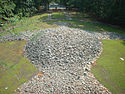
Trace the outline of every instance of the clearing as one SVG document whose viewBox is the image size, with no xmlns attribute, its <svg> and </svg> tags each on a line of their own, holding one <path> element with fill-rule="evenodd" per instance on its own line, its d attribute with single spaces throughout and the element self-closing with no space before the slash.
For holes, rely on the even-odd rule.
<svg viewBox="0 0 125 94">
<path fill-rule="evenodd" d="M 19 92 L 25 93 L 26 92 L 43 93 L 47 92 L 51 93 L 53 92 L 57 93 L 58 92 L 52 90 L 55 89 L 59 90 L 58 93 L 64 93 L 74 92 L 78 93 L 82 92 L 87 93 L 91 92 L 92 94 L 102 92 L 102 89 L 106 94 L 110 94 L 110 90 L 114 94 L 125 94 L 125 61 L 120 59 L 121 58 L 125 59 L 125 41 L 120 39 L 125 39 L 125 31 L 117 27 L 109 25 L 96 21 L 88 15 L 77 12 L 53 12 L 50 16 L 49 13 L 39 14 L 32 17 L 27 18 L 23 18 L 21 21 L 17 21 L 9 24 L 5 24 L 0 30 L 0 42 L 1 40 L 0 47 L 0 74 L 1 72 L 0 81 L 0 93 L 5 94 L 9 94 L 15 93 L 15 91 L 19 86 Z M 92 75 L 90 69 L 92 59 L 96 57 L 100 52 L 101 47 L 100 40 L 101 38 L 103 45 L 103 51 L 101 57 L 96 61 L 97 63 L 92 69 Z M 38 71 L 31 63 L 33 63 L 40 71 L 44 73 L 40 79 L 37 75 L 33 77 L 32 76 Z M 24 46 L 27 45 L 27 54 L 24 58 Z M 27 38 L 24 38 L 25 34 L 30 34 L 27 42 Z M 54 63 L 51 66 L 50 62 L 56 62 L 60 62 L 60 64 Z M 36 91 L 35 87 L 39 87 L 37 91 Z M 62 76 L 62 79 L 57 78 Z M 79 40 L 85 39 L 86 40 L 81 41 Z M 81 62 L 76 64 L 74 62 Z M 40 84 L 38 80 L 42 81 Z M 84 88 L 85 84 L 88 85 Z M 105 87 L 101 86 L 102 83 Z M 109 40 L 103 40 L 107 38 Z M 89 41 L 93 39 L 95 41 Z M 69 63 L 73 62 L 73 65 Z M 56 79 L 56 82 L 52 81 L 54 80 Z M 44 88 L 41 91 L 40 88 Z M 32 77 L 30 81 L 29 79 Z M 24 81 L 26 84 L 24 85 Z M 94 78 L 93 73 L 95 76 Z M 29 83 L 32 82 L 32 84 Z"/>
</svg>

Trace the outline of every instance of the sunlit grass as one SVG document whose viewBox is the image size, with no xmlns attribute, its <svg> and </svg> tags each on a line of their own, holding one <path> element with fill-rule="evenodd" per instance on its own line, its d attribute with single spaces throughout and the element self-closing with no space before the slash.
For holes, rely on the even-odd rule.
<svg viewBox="0 0 125 94">
<path fill-rule="evenodd" d="M 49 21 L 46 23 L 51 24 L 52 24 L 56 22 L 63 22 L 72 24 L 68 27 L 75 28 L 79 28 L 85 30 L 99 32 L 100 31 L 104 32 L 103 31 L 109 32 L 113 32 L 123 34 L 125 34 L 125 30 L 124 30 L 114 27 L 104 24 L 96 22 L 90 21 L 84 21 L 72 20 L 68 21 L 68 20 L 63 21 L 65 20 L 61 21 L 63 20 L 59 20 L 57 21 Z"/>
<path fill-rule="evenodd" d="M 39 23 L 34 23 L 27 25 L 26 25 L 19 27 L 15 28 L 8 32 L 15 33 L 17 33 L 25 31 L 37 31 L 41 29 L 50 28 L 56 27 L 56 25 L 51 25 L 47 24 L 44 22 L 45 23 L 41 22 L 37 22 Z"/>
<path fill-rule="evenodd" d="M 0 43 L 0 94 L 13 94 L 19 85 L 23 84 L 25 82 L 36 72 L 36 68 L 31 64 L 27 58 L 23 56 L 23 48 L 26 43 L 26 41 L 12 41 L 14 42 L 10 42 Z M 6 88 L 8 89 L 5 89 Z"/>
<path fill-rule="evenodd" d="M 65 19 L 66 17 L 63 12 L 53 12 L 52 14 L 52 18 L 59 19 Z"/>
<path fill-rule="evenodd" d="M 69 12 L 73 20 L 67 21 L 69 20 L 62 20 L 60 19 L 64 19 L 66 18 L 63 12 L 53 12 L 52 14 L 52 18 L 59 19 L 55 21 L 54 20 L 45 22 L 45 21 L 48 17 L 48 14 L 47 13 L 41 14 L 31 17 L 27 18 L 23 18 L 22 20 L 12 23 L 11 25 L 7 24 L 5 26 L 1 27 L 6 30 L 8 27 L 13 29 L 0 33 L 0 36 L 2 36 L 8 33 L 13 33 L 18 34 L 18 32 L 27 31 L 33 31 L 42 29 L 46 28 L 50 28 L 57 27 L 56 25 L 51 25 L 55 22 L 63 22 L 72 24 L 70 26 L 70 27 L 84 29 L 82 30 L 94 31 L 98 32 L 99 31 L 116 32 L 117 33 L 125 34 L 125 30 L 119 29 L 105 24 L 99 23 L 95 21 L 94 22 L 90 16 L 85 13 L 73 12 Z M 18 27 L 15 27 L 16 26 Z"/>
<path fill-rule="evenodd" d="M 92 69 L 92 71 L 97 79 L 104 85 L 114 94 L 125 94 L 125 60 L 124 60 L 123 62 L 120 58 L 124 58 L 125 59 L 125 45 L 125 41 L 123 40 L 103 40 L 103 52 L 101 56 L 97 61 L 97 63 Z"/>
<path fill-rule="evenodd" d="M 41 14 L 31 17 L 27 18 L 23 18 L 22 20 L 14 22 L 15 23 L 8 24 L 4 24 L 6 25 L 1 28 L 8 31 L 0 33 L 0 37 L 1 36 L 5 35 L 9 33 L 14 33 L 18 34 L 19 32 L 26 31 L 31 31 L 43 29 L 47 28 L 51 28 L 56 27 L 56 25 L 52 25 L 48 24 L 45 22 L 43 21 L 46 20 L 48 18 L 48 14 L 47 13 Z M 12 28 L 10 30 L 6 30 L 9 28 Z"/>
</svg>

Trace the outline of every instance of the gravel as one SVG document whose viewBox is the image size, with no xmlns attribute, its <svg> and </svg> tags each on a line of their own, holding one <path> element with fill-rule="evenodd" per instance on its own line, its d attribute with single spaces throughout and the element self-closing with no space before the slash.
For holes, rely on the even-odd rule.
<svg viewBox="0 0 125 94">
<path fill-rule="evenodd" d="M 87 94 L 111 94 L 105 87 L 100 84 L 90 72 L 91 64 L 94 59 L 101 53 L 101 47 L 102 45 L 100 41 L 97 37 L 92 34 L 82 30 L 74 29 L 73 29 L 63 26 L 60 27 L 55 29 L 48 29 L 44 30 L 41 32 L 37 33 L 37 36 L 34 36 L 25 47 L 25 54 L 31 61 L 39 70 L 39 71 L 44 73 L 42 77 L 38 77 L 38 74 L 29 81 L 19 87 L 18 93 L 25 94 L 33 93 L 36 94 Z"/>
<path fill-rule="evenodd" d="M 34 36 L 40 32 L 42 32 L 52 30 L 59 30 L 60 28 L 67 29 L 68 28 L 69 30 L 69 27 L 66 27 L 72 25 L 69 23 L 57 22 L 53 23 L 59 25 L 59 27 L 55 28 L 50 28 L 44 29 L 37 31 L 29 31 L 21 32 L 17 34 L 11 33 L 7 34 L 4 36 L 0 36 L 0 42 L 10 41 L 19 40 L 29 40 L 33 38 Z M 97 32 L 89 31 L 80 29 L 76 29 L 70 28 L 70 29 L 79 31 L 91 33 L 91 34 L 99 39 L 110 39 L 108 40 L 113 39 L 124 39 L 125 41 L 125 35 L 124 34 L 120 34 L 112 32 L 102 32 L 104 31 Z"/>
<path fill-rule="evenodd" d="M 28 31 L 26 32 L 21 32 L 21 33 L 17 35 L 11 34 L 1 37 L 0 36 L 1 42 L 3 42 L 9 40 L 28 40 L 28 42 L 26 46 L 25 47 L 25 56 L 31 60 L 32 64 L 33 64 L 37 67 L 39 71 L 43 73 L 43 76 L 40 77 L 37 75 L 27 82 L 23 84 L 17 89 L 17 93 L 20 94 L 111 94 L 103 85 L 99 83 L 99 82 L 90 71 L 92 64 L 101 53 L 102 51 L 102 44 L 100 40 L 101 39 L 125 39 L 125 35 L 115 34 L 117 33 L 103 32 L 96 32 L 86 31 L 79 29 L 70 28 L 65 26 L 60 26 L 57 28 L 51 28 L 33 32 Z"/>
</svg>

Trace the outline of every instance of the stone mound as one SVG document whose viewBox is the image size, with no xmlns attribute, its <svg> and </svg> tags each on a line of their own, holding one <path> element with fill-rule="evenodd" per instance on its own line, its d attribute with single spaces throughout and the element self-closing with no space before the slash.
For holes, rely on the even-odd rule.
<svg viewBox="0 0 125 94">
<path fill-rule="evenodd" d="M 64 64 L 68 65 L 74 63 L 82 64 L 90 62 L 100 53 L 101 49 L 101 42 L 95 37 L 92 34 L 85 32 L 78 30 L 80 31 L 73 29 L 74 30 L 67 28 L 66 30 L 62 28 L 63 29 L 59 28 L 60 29 L 52 30 L 45 30 L 44 32 L 40 33 L 37 34 L 27 45 L 25 50 L 26 52 L 27 57 L 31 60 L 33 64 L 38 65 L 38 64 L 42 64 L 43 67 L 48 66 L 52 66 L 56 64 L 62 65 Z"/>
<path fill-rule="evenodd" d="M 82 30 L 72 29 L 64 27 L 61 27 L 57 29 L 48 29 L 38 33 L 25 47 L 26 55 L 39 70 L 42 74 L 42 76 L 37 75 L 34 77 L 29 81 L 25 83 L 18 88 L 18 93 L 21 94 L 32 94 L 30 93 L 37 94 L 110 94 L 110 92 L 96 80 L 94 76 L 91 74 L 90 69 L 91 61 L 98 56 L 101 51 L 101 42 L 95 37 L 89 33 L 85 32 Z"/>
</svg>

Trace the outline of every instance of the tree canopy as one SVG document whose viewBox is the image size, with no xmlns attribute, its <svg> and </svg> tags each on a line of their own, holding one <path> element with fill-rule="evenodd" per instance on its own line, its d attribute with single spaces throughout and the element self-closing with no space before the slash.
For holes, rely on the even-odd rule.
<svg viewBox="0 0 125 94">
<path fill-rule="evenodd" d="M 59 3 L 62 4 L 68 7 L 69 8 L 78 8 L 79 11 L 88 12 L 89 12 L 95 16 L 103 20 L 107 21 L 118 22 L 122 24 L 124 24 L 125 22 L 125 0 L 56 0 L 61 2 Z"/>
<path fill-rule="evenodd" d="M 48 10 L 49 6 L 50 3 L 53 2 L 60 3 L 58 4 L 64 5 L 68 8 L 67 9 L 77 8 L 80 11 L 84 12 L 88 12 L 95 16 L 96 17 L 102 20 L 114 22 L 118 22 L 122 24 L 124 24 L 125 22 L 125 0 L 0 0 L 0 18 L 5 17 L 11 17 L 16 14 L 16 15 L 23 16 L 32 16 L 38 10 L 40 6 L 43 6 L 44 8 L 44 10 Z"/>
</svg>

